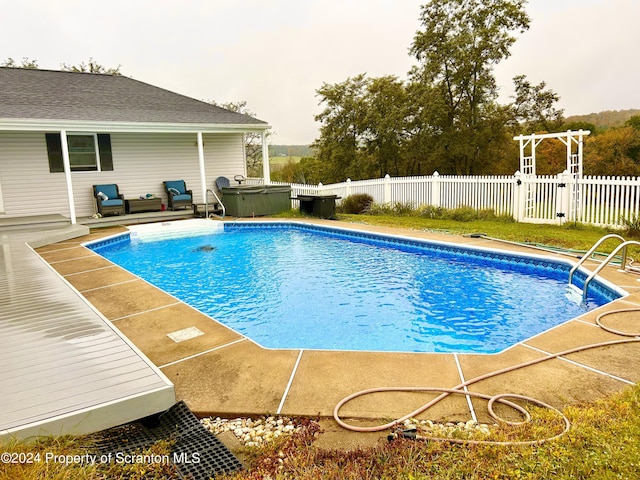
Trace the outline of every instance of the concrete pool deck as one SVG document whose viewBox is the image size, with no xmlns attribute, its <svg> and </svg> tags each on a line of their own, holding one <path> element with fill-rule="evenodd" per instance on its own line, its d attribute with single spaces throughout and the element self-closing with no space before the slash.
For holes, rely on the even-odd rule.
<svg viewBox="0 0 640 480">
<path fill-rule="evenodd" d="M 640 308 L 640 276 L 606 267 L 601 276 L 627 291 L 629 295 L 519 344 L 501 353 L 492 355 L 358 352 L 348 351 L 281 350 L 265 349 L 87 249 L 80 244 L 127 230 L 123 227 L 94 229 L 89 235 L 38 248 L 37 252 L 160 369 L 174 383 L 177 400 L 183 400 L 199 416 L 235 417 L 274 414 L 330 418 L 337 402 L 354 392 L 370 388 L 399 386 L 452 387 L 477 376 L 580 346 L 625 338 L 605 331 L 594 323 L 601 312 L 621 309 Z M 471 386 L 469 390 L 492 395 L 507 392 L 531 396 L 556 407 L 589 402 L 621 390 L 640 381 L 640 343 L 625 343 L 571 354 L 485 380 Z M 341 416 L 361 424 L 376 425 L 407 414 L 436 396 L 432 393 L 381 393 L 356 399 L 342 407 Z M 402 229 L 338 223 L 352 228 L 511 251 L 518 251 L 553 257 L 560 255 L 493 240 Z M 465 421 L 471 418 L 470 405 L 463 396 L 451 396 L 418 417 L 441 421 Z M 609 315 L 606 320 L 614 328 L 637 332 L 639 313 Z M 166 335 L 196 326 L 203 334 L 177 343 Z M 485 401 L 472 400 L 472 406 L 479 422 L 490 422 Z M 337 225 L 330 221 L 312 221 L 318 224 Z M 585 262 L 586 269 L 593 270 L 595 263 Z"/>
</svg>

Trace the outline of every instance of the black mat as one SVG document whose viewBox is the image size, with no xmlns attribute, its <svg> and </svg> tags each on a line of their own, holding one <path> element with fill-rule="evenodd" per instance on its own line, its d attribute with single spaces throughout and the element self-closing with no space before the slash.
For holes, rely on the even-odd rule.
<svg viewBox="0 0 640 480">
<path fill-rule="evenodd" d="M 101 432 L 95 436 L 95 447 L 100 455 L 130 454 L 135 451 L 145 450 L 158 440 L 166 440 L 175 441 L 171 450 L 170 460 L 175 463 L 181 476 L 192 480 L 208 479 L 218 474 L 242 469 L 242 464 L 217 438 L 204 427 L 189 409 L 184 402 L 179 402 L 170 409 L 159 415 Z"/>
</svg>

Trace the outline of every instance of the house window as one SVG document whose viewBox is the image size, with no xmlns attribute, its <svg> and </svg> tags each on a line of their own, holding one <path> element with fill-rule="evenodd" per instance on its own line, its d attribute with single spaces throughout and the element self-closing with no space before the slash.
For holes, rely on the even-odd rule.
<svg viewBox="0 0 640 480">
<path fill-rule="evenodd" d="M 113 171 L 113 161 L 111 149 L 111 142 L 109 134 L 90 134 L 92 133 L 78 134 L 67 134 L 67 141 L 71 171 Z M 64 172 L 61 140 L 60 133 L 46 133 L 45 137 L 49 162 L 50 172 Z"/>
<path fill-rule="evenodd" d="M 96 171 L 100 169 L 99 155 L 97 145 L 97 136 L 94 134 L 68 134 L 67 137 L 69 157 L 70 166 L 72 171 Z"/>
</svg>

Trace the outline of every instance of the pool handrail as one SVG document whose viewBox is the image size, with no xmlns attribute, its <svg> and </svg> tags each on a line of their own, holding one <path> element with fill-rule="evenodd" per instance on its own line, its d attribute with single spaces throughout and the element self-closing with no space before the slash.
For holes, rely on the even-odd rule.
<svg viewBox="0 0 640 480">
<path fill-rule="evenodd" d="M 586 301 L 587 297 L 587 290 L 589 284 L 593 279 L 615 256 L 621 249 L 624 249 L 622 254 L 623 259 L 622 268 L 624 269 L 626 261 L 626 246 L 634 244 L 640 246 L 640 242 L 633 240 L 628 240 L 617 246 L 609 255 L 589 276 L 585 281 L 583 289 L 583 301 Z"/>
<path fill-rule="evenodd" d="M 208 196 L 209 193 L 212 193 L 216 200 L 216 201 L 220 206 L 222 211 L 222 213 L 220 217 L 223 220 L 226 214 L 226 209 L 222 201 L 213 189 L 207 189 L 205 202 L 205 214 L 206 218 L 209 218 L 209 214 L 208 207 L 209 207 Z M 219 216 L 215 214 L 211 214 L 217 216 Z"/>
<path fill-rule="evenodd" d="M 575 272 L 585 261 L 589 259 L 600 245 L 605 241 L 611 238 L 616 238 L 624 243 L 625 239 L 621 236 L 617 234 L 607 234 L 599 239 L 580 259 L 571 269 L 569 273 L 568 284 L 571 285 L 573 276 Z M 626 246 L 622 256 L 621 265 L 624 270 L 626 262 Z M 608 258 L 602 263 L 606 264 L 610 259 Z"/>
</svg>

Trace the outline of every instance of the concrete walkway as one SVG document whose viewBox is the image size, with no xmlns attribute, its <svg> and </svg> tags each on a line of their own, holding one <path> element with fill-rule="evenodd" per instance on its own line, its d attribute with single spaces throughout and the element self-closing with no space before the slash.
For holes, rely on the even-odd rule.
<svg viewBox="0 0 640 480">
<path fill-rule="evenodd" d="M 196 414 L 229 417 L 274 414 L 331 417 L 335 405 L 344 397 L 362 389 L 387 386 L 414 386 L 451 387 L 483 374 L 579 346 L 623 338 L 600 329 L 595 323 L 597 314 L 615 309 L 640 308 L 640 276 L 628 273 L 621 273 L 610 267 L 605 268 L 604 277 L 628 291 L 630 295 L 494 355 L 309 351 L 265 349 L 113 264 L 82 246 L 60 243 L 38 249 L 39 254 L 140 349 L 175 385 L 177 399 L 185 401 Z M 640 343 L 630 343 L 572 354 L 476 383 L 470 390 L 493 395 L 504 392 L 528 395 L 557 407 L 586 402 L 609 395 L 640 381 Z M 373 425 L 407 414 L 436 395 L 431 393 L 381 393 L 351 401 L 341 411 L 342 417 L 358 419 L 358 423 Z M 479 421 L 489 421 L 485 402 L 473 400 L 470 405 L 463 396 L 452 396 L 421 416 L 432 420 L 465 421 L 471 418 L 471 405 Z M 541 251 L 490 240 L 407 230 L 348 225 L 354 228 L 506 250 L 526 251 L 540 255 Z M 637 314 L 619 314 L 606 319 L 615 328 L 638 331 Z M 199 328 L 205 334 L 176 344 L 166 335 L 191 327 Z M 124 231 L 123 226 L 95 230 L 83 241 Z"/>
</svg>

